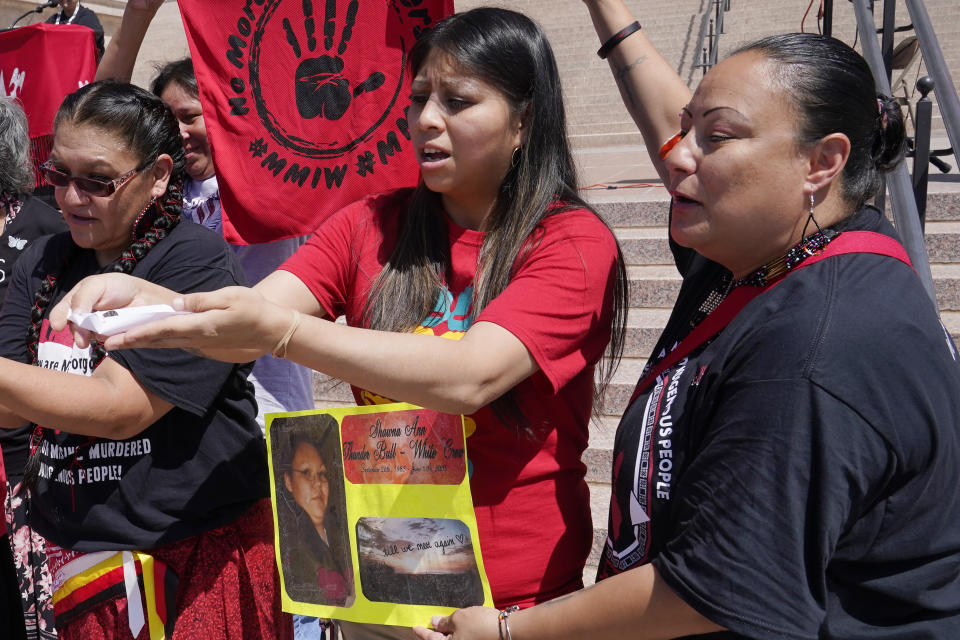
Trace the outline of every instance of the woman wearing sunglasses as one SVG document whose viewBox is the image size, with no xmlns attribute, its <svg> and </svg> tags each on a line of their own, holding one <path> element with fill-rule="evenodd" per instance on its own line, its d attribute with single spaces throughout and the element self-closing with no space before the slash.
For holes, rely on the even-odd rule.
<svg viewBox="0 0 960 640">
<path fill-rule="evenodd" d="M 101 344 L 80 350 L 68 333 L 52 331 L 46 313 L 77 281 L 92 273 L 123 272 L 182 291 L 202 291 L 242 282 L 242 274 L 232 253 L 216 234 L 198 225 L 180 224 L 185 159 L 176 119 L 160 99 L 131 85 L 97 81 L 67 97 L 57 114 L 51 159 L 42 166 L 70 230 L 35 242 L 16 266 L 0 326 L 0 426 L 35 423 L 25 481 L 32 495 L 31 525 L 48 540 L 48 559 L 53 576 L 56 625 L 62 639 L 289 637 L 290 621 L 280 619 L 264 446 L 252 390 L 246 381 L 249 365 L 224 365 L 180 351 L 128 350 L 106 353 Z"/>
</svg>

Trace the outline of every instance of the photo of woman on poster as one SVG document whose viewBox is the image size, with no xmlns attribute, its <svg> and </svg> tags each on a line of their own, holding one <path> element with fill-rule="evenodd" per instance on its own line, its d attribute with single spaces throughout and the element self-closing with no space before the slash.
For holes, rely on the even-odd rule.
<svg viewBox="0 0 960 640">
<path fill-rule="evenodd" d="M 353 604 L 355 591 L 350 549 L 346 525 L 345 498 L 339 432 L 336 420 L 326 414 L 294 419 L 276 418 L 271 427 L 271 447 L 276 475 L 277 510 L 283 585 L 288 595 L 294 600 L 312 604 L 349 607 Z"/>
</svg>

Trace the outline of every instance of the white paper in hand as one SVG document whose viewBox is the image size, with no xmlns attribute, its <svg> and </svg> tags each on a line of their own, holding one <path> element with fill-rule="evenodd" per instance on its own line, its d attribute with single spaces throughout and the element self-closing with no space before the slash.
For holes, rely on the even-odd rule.
<svg viewBox="0 0 960 640">
<path fill-rule="evenodd" d="M 186 311 L 177 311 L 167 305 L 149 305 L 143 306 L 100 311 L 88 313 L 82 313 L 71 310 L 68 316 L 68 320 L 78 326 L 103 336 L 112 336 L 126 331 L 134 327 L 174 315 L 184 315 L 192 312 Z"/>
</svg>

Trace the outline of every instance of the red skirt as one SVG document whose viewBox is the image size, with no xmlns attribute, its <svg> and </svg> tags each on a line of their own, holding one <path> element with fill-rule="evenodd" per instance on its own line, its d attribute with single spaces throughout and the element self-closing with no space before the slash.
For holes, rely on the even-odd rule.
<svg viewBox="0 0 960 640">
<path fill-rule="evenodd" d="M 263 499 L 231 524 L 178 542 L 143 551 L 162 563 L 177 576 L 175 615 L 171 640 L 292 640 L 292 617 L 281 612 L 279 576 L 275 560 L 272 512 L 269 500 Z M 58 630 L 61 640 L 146 640 L 150 632 L 145 626 L 135 639 L 130 632 L 126 599 L 118 596 L 83 613 Z"/>
</svg>

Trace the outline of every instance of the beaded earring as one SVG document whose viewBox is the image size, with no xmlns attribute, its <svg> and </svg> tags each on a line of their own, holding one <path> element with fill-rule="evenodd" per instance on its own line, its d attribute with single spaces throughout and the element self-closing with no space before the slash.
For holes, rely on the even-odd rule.
<svg viewBox="0 0 960 640">
<path fill-rule="evenodd" d="M 807 229 L 811 221 L 813 222 L 816 227 L 818 233 L 823 233 L 823 229 L 819 225 L 814 216 L 814 210 L 815 202 L 814 195 L 811 191 L 809 195 L 809 200 L 808 217 L 801 234 L 802 239 L 806 238 Z"/>
<path fill-rule="evenodd" d="M 811 192 L 809 200 L 808 218 L 801 233 L 801 240 L 784 255 L 769 262 L 750 274 L 735 281 L 734 286 L 741 286 L 745 285 L 759 287 L 765 286 L 786 273 L 809 257 L 818 255 L 839 233 L 831 228 L 824 229 L 820 227 L 814 215 L 814 196 Z M 806 235 L 807 229 L 812 220 L 817 230 L 808 236 Z"/>
<path fill-rule="evenodd" d="M 156 197 L 153 197 L 136 217 L 131 230 L 131 241 L 135 242 L 140 234 L 140 228 L 144 217 L 148 210 L 158 202 Z"/>
</svg>

